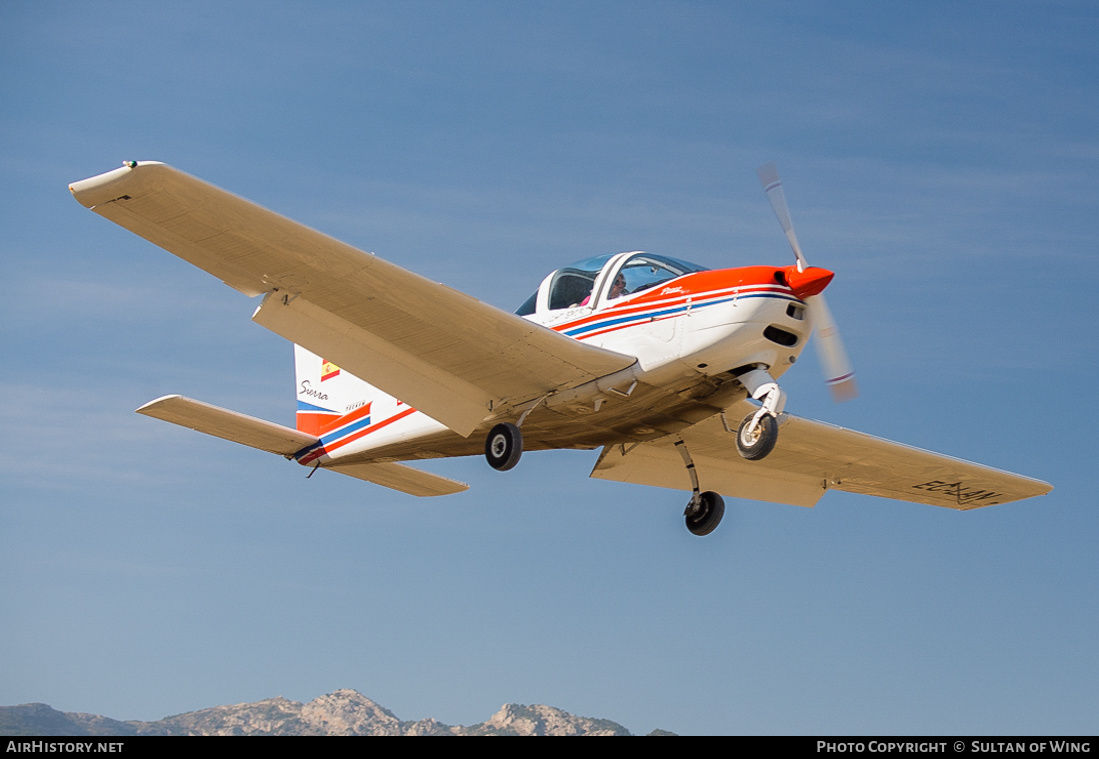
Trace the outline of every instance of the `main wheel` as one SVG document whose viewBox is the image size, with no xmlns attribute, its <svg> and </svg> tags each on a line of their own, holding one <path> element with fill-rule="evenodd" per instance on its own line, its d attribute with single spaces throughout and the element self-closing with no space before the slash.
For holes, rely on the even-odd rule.
<svg viewBox="0 0 1099 759">
<path fill-rule="evenodd" d="M 700 503 L 697 509 L 692 514 L 689 507 L 685 519 L 687 528 L 692 534 L 700 536 L 707 535 L 715 530 L 723 518 L 725 508 L 723 499 L 720 495 L 712 491 L 707 491 L 700 494 Z"/>
<path fill-rule="evenodd" d="M 486 459 L 493 468 L 500 471 L 507 471 L 514 467 L 519 461 L 523 448 L 521 431 L 516 425 L 508 423 L 502 423 L 493 427 L 486 439 L 485 450 Z"/>
<path fill-rule="evenodd" d="M 760 460 L 767 456 L 773 449 L 777 441 L 778 433 L 778 423 L 774 416 L 767 414 L 763 415 L 753 431 L 749 433 L 749 426 L 755 415 L 754 413 L 745 417 L 738 430 L 736 441 L 738 450 L 742 457 L 748 460 Z"/>
</svg>

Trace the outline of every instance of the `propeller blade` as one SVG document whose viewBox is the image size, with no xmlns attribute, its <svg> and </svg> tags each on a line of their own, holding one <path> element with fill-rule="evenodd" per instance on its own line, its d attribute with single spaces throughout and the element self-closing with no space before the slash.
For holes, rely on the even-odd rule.
<svg viewBox="0 0 1099 759">
<path fill-rule="evenodd" d="M 810 322 L 815 332 L 817 351 L 827 384 L 836 402 L 843 402 L 855 398 L 858 392 L 854 371 L 834 320 L 823 295 L 815 295 L 805 299 L 809 313 Z"/>
<path fill-rule="evenodd" d="M 796 237 L 776 165 L 772 162 L 757 168 L 757 175 L 794 253 L 799 271 L 802 271 L 809 265 L 801 250 Z"/>
<path fill-rule="evenodd" d="M 847 401 L 857 396 L 857 388 L 854 371 L 834 320 L 822 294 L 803 296 L 809 313 L 810 323 L 816 335 L 817 353 L 829 388 L 836 402 Z M 797 240 L 776 165 L 770 162 L 756 169 L 761 184 L 781 225 L 796 258 L 798 272 L 803 272 L 808 268 L 808 264 Z M 820 289 L 828 283 L 826 279 Z M 826 272 L 829 280 L 832 274 Z"/>
</svg>

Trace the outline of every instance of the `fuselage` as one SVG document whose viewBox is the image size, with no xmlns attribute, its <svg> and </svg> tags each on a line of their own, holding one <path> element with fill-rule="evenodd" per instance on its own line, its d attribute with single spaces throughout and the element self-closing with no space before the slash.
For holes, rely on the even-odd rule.
<svg viewBox="0 0 1099 759">
<path fill-rule="evenodd" d="M 552 272 L 519 311 L 519 315 L 565 336 L 637 358 L 635 366 L 604 379 L 511 406 L 485 418 L 484 431 L 502 419 L 513 419 L 529 409 L 523 423 L 525 447 L 530 450 L 557 448 L 590 448 L 614 443 L 641 442 L 669 435 L 723 410 L 747 395 L 736 376 L 761 366 L 777 378 L 795 362 L 810 335 L 805 304 L 787 282 L 788 267 L 752 266 L 709 271 L 671 258 L 634 252 L 596 258 Z M 331 366 L 299 348 L 298 401 L 325 395 L 328 416 L 299 412 L 299 426 L 321 437 L 321 444 L 297 456 L 299 462 L 309 466 L 337 461 L 431 458 L 433 440 L 452 454 L 456 446 L 471 455 L 483 452 L 484 435 L 476 433 L 465 439 L 469 451 L 463 450 L 460 435 L 353 376 L 334 383 Z"/>
</svg>

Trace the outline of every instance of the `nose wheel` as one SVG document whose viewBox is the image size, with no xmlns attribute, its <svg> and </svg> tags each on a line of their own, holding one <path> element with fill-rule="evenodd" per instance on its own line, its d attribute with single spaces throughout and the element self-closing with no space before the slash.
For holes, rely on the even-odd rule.
<svg viewBox="0 0 1099 759">
<path fill-rule="evenodd" d="M 485 450 L 486 459 L 493 468 L 499 471 L 506 471 L 516 466 L 522 453 L 523 444 L 521 431 L 516 425 L 509 423 L 501 423 L 493 427 L 486 439 Z"/>
<path fill-rule="evenodd" d="M 785 394 L 767 371 L 761 367 L 741 375 L 739 379 L 753 398 L 761 402 L 761 408 L 744 419 L 737 432 L 736 441 L 739 454 L 747 460 L 759 460 L 767 456 L 774 448 L 778 438 L 778 424 L 777 417 L 782 413 L 785 403 Z"/>
<path fill-rule="evenodd" d="M 775 417 L 769 414 L 757 412 L 749 415 L 742 422 L 738 430 L 736 438 L 737 448 L 742 457 L 749 461 L 759 460 L 767 456 L 773 449 L 777 441 L 778 433 L 778 424 Z"/>
</svg>

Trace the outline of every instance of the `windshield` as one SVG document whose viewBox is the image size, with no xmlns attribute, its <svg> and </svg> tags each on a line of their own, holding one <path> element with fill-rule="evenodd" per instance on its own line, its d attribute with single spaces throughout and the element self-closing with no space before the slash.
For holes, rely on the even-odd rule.
<svg viewBox="0 0 1099 759">
<path fill-rule="evenodd" d="M 611 300 L 648 289 L 688 273 L 707 270 L 701 266 L 666 256 L 639 253 L 626 260 L 611 286 L 607 298 Z"/>
</svg>

